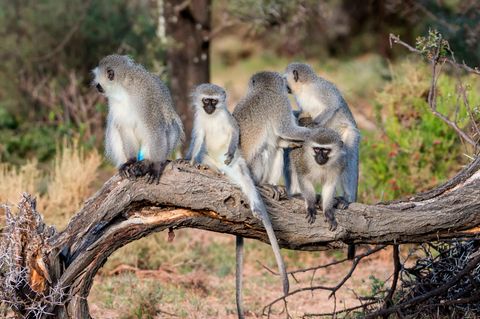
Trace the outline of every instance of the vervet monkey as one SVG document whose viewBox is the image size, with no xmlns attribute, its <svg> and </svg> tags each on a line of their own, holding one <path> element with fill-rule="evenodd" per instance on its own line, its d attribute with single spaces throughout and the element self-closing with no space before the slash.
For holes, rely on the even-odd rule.
<svg viewBox="0 0 480 319">
<path fill-rule="evenodd" d="M 255 182 L 262 184 L 277 184 L 283 170 L 283 148 L 303 142 L 308 135 L 309 130 L 298 126 L 293 115 L 287 92 L 284 78 L 278 72 L 261 72 L 253 75 L 250 79 L 247 94 L 238 104 L 232 112 L 240 127 L 240 147 L 243 155 L 252 173 Z"/>
<path fill-rule="evenodd" d="M 166 85 L 156 76 L 150 73 L 141 65 L 136 63 L 128 56 L 116 55 L 110 55 L 103 58 L 93 71 L 94 77 L 93 83 L 99 92 L 107 96 L 109 110 L 108 114 L 105 141 L 106 155 L 119 169 L 120 174 L 124 177 L 133 178 L 148 175 L 148 182 L 158 181 L 166 164 L 168 155 L 176 148 L 184 137 L 183 126 L 179 117 L 175 111 L 170 93 Z"/>
<path fill-rule="evenodd" d="M 339 134 L 344 144 L 346 155 L 346 165 L 342 175 L 340 183 L 343 190 L 345 199 L 349 202 L 354 202 L 357 198 L 358 179 L 359 151 L 360 134 L 352 114 L 346 102 L 341 94 L 334 84 L 318 76 L 309 65 L 302 63 L 292 63 L 286 67 L 285 76 L 289 91 L 293 94 L 301 111 L 300 118 L 305 117 L 312 117 L 314 125 L 319 125 L 333 130 Z M 355 254 L 353 244 L 349 248 L 348 256 L 351 260 Z"/>
<path fill-rule="evenodd" d="M 341 183 L 341 177 L 346 165 L 346 152 L 344 148 L 344 144 L 338 133 L 330 129 L 320 127 L 312 128 L 312 133 L 302 147 L 294 149 L 290 151 L 290 166 L 291 178 L 297 182 L 299 186 L 301 194 L 305 200 L 308 222 L 313 223 L 316 218 L 316 197 L 315 184 L 322 184 L 322 209 L 324 213 L 325 220 L 329 225 L 331 232 L 337 228 L 337 223 L 334 216 L 333 211 L 336 189 Z"/>
<path fill-rule="evenodd" d="M 268 235 L 278 266 L 283 282 L 284 291 L 288 294 L 289 286 L 288 279 L 275 234 L 272 227 L 267 211 L 251 177 L 249 169 L 238 148 L 240 132 L 236 121 L 227 109 L 225 89 L 213 84 L 201 84 L 193 91 L 192 100 L 195 111 L 191 145 L 188 157 L 192 161 L 206 164 L 211 168 L 226 174 L 230 180 L 239 186 L 247 198 L 253 215 L 262 221 Z M 239 319 L 244 317 L 242 294 L 243 252 L 243 237 L 237 236 L 236 243 L 237 247 L 236 252 L 237 265 L 236 272 L 236 298 Z"/>
</svg>

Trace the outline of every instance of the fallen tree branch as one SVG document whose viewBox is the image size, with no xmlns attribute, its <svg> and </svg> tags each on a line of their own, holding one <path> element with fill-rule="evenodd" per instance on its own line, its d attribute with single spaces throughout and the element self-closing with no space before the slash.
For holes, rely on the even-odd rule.
<svg viewBox="0 0 480 319">
<path fill-rule="evenodd" d="M 383 309 L 368 315 L 364 318 L 376 318 L 393 313 L 397 311 L 421 302 L 445 292 L 476 267 L 477 267 L 480 262 L 480 255 L 478 255 L 471 259 L 463 270 L 461 271 L 449 282 L 436 289 L 430 291 L 420 296 L 407 300 L 407 301 L 385 309 Z"/>
<path fill-rule="evenodd" d="M 0 298 L 19 314 L 27 318 L 89 318 L 87 299 L 94 277 L 110 255 L 121 246 L 155 232 L 189 227 L 242 236 L 268 242 L 268 238 L 260 222 L 253 217 L 242 193 L 223 176 L 202 166 L 194 167 L 184 161 L 176 161 L 168 165 L 158 185 L 147 184 L 144 179 L 131 181 L 114 176 L 97 192 L 71 220 L 65 230 L 58 232 L 51 227 L 47 227 L 35 207 L 35 200 L 26 194 L 19 206 L 19 212 L 16 216 L 8 212 L 7 223 L 0 246 Z M 470 237 L 480 235 L 480 158 L 477 159 L 450 181 L 428 193 L 402 201 L 372 205 L 352 203 L 348 209 L 335 211 L 339 227 L 335 232 L 329 232 L 328 225 L 320 219 L 313 225 L 308 224 L 305 218 L 304 204 L 301 199 L 287 199 L 283 188 L 279 188 L 281 196 L 277 199 L 272 198 L 271 188 L 259 187 L 265 202 L 281 247 L 298 250 L 320 250 L 342 246 L 347 243 L 394 244 L 406 242 L 427 242 L 434 239 Z"/>
</svg>

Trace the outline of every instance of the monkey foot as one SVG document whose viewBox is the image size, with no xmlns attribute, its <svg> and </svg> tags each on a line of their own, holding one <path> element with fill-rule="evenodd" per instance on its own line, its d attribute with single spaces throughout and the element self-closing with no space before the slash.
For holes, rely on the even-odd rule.
<svg viewBox="0 0 480 319">
<path fill-rule="evenodd" d="M 335 197 L 335 202 L 334 207 L 340 209 L 347 209 L 350 203 L 343 197 L 341 196 L 339 197 Z"/>
<path fill-rule="evenodd" d="M 161 162 L 153 163 L 150 167 L 147 173 L 148 177 L 147 182 L 150 183 L 156 182 L 157 186 L 159 184 L 159 180 L 165 168 L 168 163 L 168 161 L 166 161 L 162 163 Z"/>
<path fill-rule="evenodd" d="M 132 180 L 145 176 L 147 176 L 147 182 L 151 184 L 151 183 L 156 182 L 157 185 L 165 167 L 168 162 L 154 162 L 147 160 L 143 160 L 141 161 L 136 161 L 130 164 L 123 169 L 125 176 Z M 126 165 L 125 163 L 122 167 Z"/>
<path fill-rule="evenodd" d="M 232 161 L 234 157 L 234 154 L 232 153 L 228 153 L 228 151 L 225 155 L 225 159 L 224 163 L 227 165 L 231 165 L 230 164 Z"/>
<path fill-rule="evenodd" d="M 179 159 L 175 160 L 176 163 L 181 164 L 190 164 L 191 162 L 191 160 L 185 159 Z"/>
<path fill-rule="evenodd" d="M 119 167 L 119 173 L 121 177 L 130 179 L 134 177 L 131 172 L 132 166 L 138 161 L 134 158 L 130 159 Z"/>
<path fill-rule="evenodd" d="M 315 222 L 316 218 L 316 216 L 317 212 L 315 207 L 310 207 L 308 208 L 307 209 L 307 213 L 306 218 L 309 224 L 313 224 Z"/>
<path fill-rule="evenodd" d="M 349 202 L 342 196 L 338 196 L 340 197 L 335 197 L 333 206 L 338 209 L 347 209 L 349 206 L 350 202 Z M 322 203 L 322 198 L 320 194 L 317 194 L 316 197 L 316 206 L 321 210 L 323 210 Z"/>
<path fill-rule="evenodd" d="M 143 176 L 147 176 L 147 183 L 151 184 L 155 182 L 158 186 L 159 180 L 165 168 L 168 163 L 168 161 L 162 162 L 152 162 L 148 160 L 144 160 L 137 163 L 136 167 L 137 177 Z"/>
<path fill-rule="evenodd" d="M 329 225 L 329 230 L 331 231 L 335 231 L 338 225 L 335 219 L 333 212 L 333 210 L 326 210 L 328 211 L 324 212 L 325 222 L 327 222 Z"/>
<path fill-rule="evenodd" d="M 278 201 L 283 198 L 288 198 L 285 188 L 281 188 L 275 185 L 267 184 L 262 184 L 261 187 L 267 194 L 268 197 L 272 198 L 277 201 Z"/>
</svg>

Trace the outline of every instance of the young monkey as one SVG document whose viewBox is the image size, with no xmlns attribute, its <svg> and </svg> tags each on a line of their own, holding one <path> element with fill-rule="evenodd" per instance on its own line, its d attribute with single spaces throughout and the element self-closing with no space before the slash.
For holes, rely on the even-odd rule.
<svg viewBox="0 0 480 319">
<path fill-rule="evenodd" d="M 332 231 L 338 227 L 333 212 L 336 188 L 341 185 L 341 177 L 346 165 L 346 153 L 340 135 L 333 130 L 321 127 L 315 127 L 312 131 L 310 136 L 302 147 L 290 151 L 291 178 L 297 182 L 300 188 L 301 193 L 305 200 L 307 212 L 307 218 L 309 223 L 313 223 L 316 218 L 316 199 L 315 184 L 322 184 L 322 209 L 324 213 L 325 220 L 329 225 L 329 229 Z"/>
<path fill-rule="evenodd" d="M 253 215 L 262 221 L 265 228 L 283 280 L 284 293 L 288 293 L 288 279 L 283 261 L 274 231 L 264 204 L 251 177 L 250 172 L 238 146 L 240 133 L 237 123 L 227 108 L 226 99 L 226 93 L 223 88 L 213 84 L 201 84 L 194 91 L 192 96 L 195 113 L 191 145 L 188 157 L 192 162 L 203 163 L 227 175 L 231 181 L 239 186 L 247 198 Z M 236 297 L 238 314 L 239 318 L 244 318 L 241 293 L 242 287 L 241 279 L 243 270 L 243 238 L 237 235 L 237 250 Z"/>
</svg>

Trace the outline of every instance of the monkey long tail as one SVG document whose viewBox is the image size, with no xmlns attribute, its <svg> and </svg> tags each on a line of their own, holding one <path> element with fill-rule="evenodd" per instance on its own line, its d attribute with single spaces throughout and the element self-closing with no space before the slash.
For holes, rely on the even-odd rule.
<svg viewBox="0 0 480 319">
<path fill-rule="evenodd" d="M 275 234 L 269 218 L 265 210 L 262 217 L 262 221 L 266 231 L 275 256 L 276 261 L 278 266 L 279 273 L 282 279 L 283 287 L 283 292 L 286 296 L 289 292 L 289 282 L 288 277 L 283 259 L 280 253 L 280 248 Z"/>
<path fill-rule="evenodd" d="M 241 188 L 246 195 L 250 203 L 253 212 L 259 215 L 258 217 L 261 219 L 268 236 L 278 267 L 280 276 L 282 277 L 284 295 L 289 293 L 289 283 L 284 262 L 280 252 L 278 242 L 265 206 L 256 188 L 246 164 L 243 160 L 239 160 L 238 165 L 239 171 L 234 174 L 228 173 L 231 177 Z"/>
<path fill-rule="evenodd" d="M 244 239 L 240 236 L 236 236 L 236 300 L 238 319 L 244 319 L 243 299 L 242 294 L 243 284 L 242 286 L 243 268 L 243 253 Z"/>
</svg>

